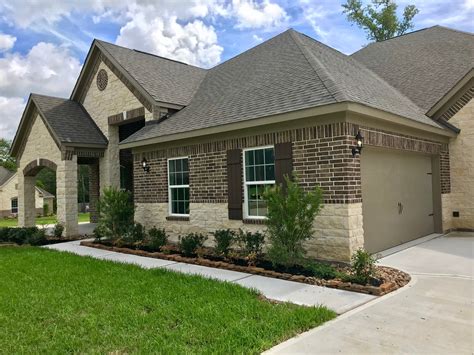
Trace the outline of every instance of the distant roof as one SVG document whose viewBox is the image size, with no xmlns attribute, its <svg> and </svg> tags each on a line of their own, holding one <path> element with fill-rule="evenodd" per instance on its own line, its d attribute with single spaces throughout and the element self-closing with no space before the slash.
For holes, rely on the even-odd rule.
<svg viewBox="0 0 474 355">
<path fill-rule="evenodd" d="M 352 57 L 362 63 L 408 97 L 426 112 L 436 104 L 457 83 L 473 68 L 474 56 L 474 34 L 454 30 L 439 26 L 435 26 L 384 41 L 373 43 L 353 54 Z"/>
<path fill-rule="evenodd" d="M 354 102 L 398 115 L 435 127 L 441 127 L 425 115 L 419 107 L 398 91 L 357 61 L 307 36 L 291 29 L 209 70 L 189 105 L 162 122 L 146 126 L 128 138 L 122 143 L 128 143 L 171 134 L 206 128 L 319 106 L 342 102 Z"/>
<path fill-rule="evenodd" d="M 0 186 L 2 185 L 12 177 L 12 176 L 16 173 L 9 170 L 2 166 L 0 166 Z"/>
<path fill-rule="evenodd" d="M 206 70 L 195 66 L 135 50 L 126 48 L 102 41 L 96 40 L 100 47 L 113 57 L 125 71 L 129 73 L 157 102 L 162 102 L 175 104 L 184 106 L 188 105 L 197 88 L 206 74 Z"/>
<path fill-rule="evenodd" d="M 35 186 L 36 190 L 41 194 L 43 198 L 54 198 L 55 196 L 49 192 L 44 189 L 37 186 Z"/>
<path fill-rule="evenodd" d="M 62 144 L 80 147 L 105 148 L 108 143 L 106 138 L 81 104 L 68 99 L 54 97 L 35 94 L 31 94 L 12 145 L 11 152 L 14 157 L 18 151 L 22 135 L 26 132 L 26 120 L 31 119 L 29 115 L 33 106 L 37 108 L 42 119 L 58 145 Z"/>
</svg>

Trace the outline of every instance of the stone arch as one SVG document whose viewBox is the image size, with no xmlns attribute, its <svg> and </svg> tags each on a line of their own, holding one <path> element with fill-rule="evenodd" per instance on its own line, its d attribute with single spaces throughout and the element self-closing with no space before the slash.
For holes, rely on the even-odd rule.
<svg viewBox="0 0 474 355">
<path fill-rule="evenodd" d="M 36 175 L 41 169 L 45 167 L 50 169 L 56 172 L 57 168 L 57 165 L 53 162 L 47 159 L 41 159 L 43 158 L 35 160 L 34 160 L 27 164 L 23 169 L 23 175 L 26 176 L 36 176 Z"/>
</svg>

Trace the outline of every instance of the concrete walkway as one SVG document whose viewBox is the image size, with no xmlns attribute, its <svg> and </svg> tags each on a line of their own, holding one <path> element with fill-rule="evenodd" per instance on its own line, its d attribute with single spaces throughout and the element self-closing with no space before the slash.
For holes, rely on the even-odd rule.
<svg viewBox="0 0 474 355">
<path fill-rule="evenodd" d="M 267 352 L 269 354 L 391 354 L 397 353 L 410 354 L 474 354 L 474 314 L 473 310 L 474 290 L 474 233 L 452 233 L 447 236 L 434 239 L 380 259 L 381 264 L 398 268 L 409 272 L 413 278 L 409 285 L 397 291 L 344 314 L 336 319 L 277 346 Z"/>
<path fill-rule="evenodd" d="M 197 275 L 223 281 L 233 282 L 242 286 L 259 290 L 263 295 L 270 299 L 309 306 L 323 305 L 341 314 L 377 298 L 369 295 L 317 286 L 282 280 L 233 271 L 182 263 L 159 259 L 138 256 L 81 246 L 79 241 L 73 241 L 45 246 L 45 248 L 62 251 L 109 261 L 134 264 L 147 269 L 162 268 L 181 273 Z"/>
</svg>

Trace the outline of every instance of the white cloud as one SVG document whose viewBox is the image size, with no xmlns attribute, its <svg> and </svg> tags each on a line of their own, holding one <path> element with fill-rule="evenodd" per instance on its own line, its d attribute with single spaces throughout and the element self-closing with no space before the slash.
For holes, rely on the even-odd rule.
<svg viewBox="0 0 474 355">
<path fill-rule="evenodd" d="M 134 48 L 198 66 L 209 67 L 217 64 L 220 60 L 223 49 L 217 42 L 217 36 L 212 26 L 206 26 L 201 20 L 195 20 L 184 25 L 177 22 L 177 17 L 174 16 L 166 19 L 159 17 L 150 18 L 143 11 L 135 14 L 132 20 L 122 27 L 116 43 L 125 47 Z"/>
<path fill-rule="evenodd" d="M 262 42 L 263 40 L 264 39 L 256 34 L 253 34 L 252 38 L 256 41 L 258 42 Z"/>
<path fill-rule="evenodd" d="M 0 95 L 0 110 L 1 114 L 0 125 L 0 138 L 12 139 L 14 136 L 20 119 L 26 103 L 24 99 L 19 97 L 8 98 Z"/>
<path fill-rule="evenodd" d="M 3 52 L 10 50 L 14 45 L 17 39 L 16 37 L 6 34 L 4 34 L 0 33 L 0 53 Z"/>
<path fill-rule="evenodd" d="M 236 27 L 240 29 L 247 29 L 251 28 L 255 29 L 259 28 L 268 29 L 279 27 L 285 24 L 288 19 L 288 16 L 285 10 L 277 4 L 266 0 L 259 2 L 252 0 L 233 0 L 232 5 L 232 12 L 235 17 L 237 22 Z"/>
<path fill-rule="evenodd" d="M 70 55 L 69 50 L 65 47 L 57 46 L 50 43 L 39 42 L 27 54 L 23 55 L 16 52 L 12 53 L 6 53 L 4 57 L 0 58 L 0 108 L 1 116 L 0 131 L 2 137 L 12 138 L 18 124 L 25 103 L 24 99 L 32 92 L 62 97 L 68 97 L 78 76 L 81 66 L 78 60 Z"/>
</svg>

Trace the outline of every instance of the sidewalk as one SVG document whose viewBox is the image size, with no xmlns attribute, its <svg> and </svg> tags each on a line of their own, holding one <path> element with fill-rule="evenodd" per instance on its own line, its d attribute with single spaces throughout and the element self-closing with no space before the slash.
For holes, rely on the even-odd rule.
<svg viewBox="0 0 474 355">
<path fill-rule="evenodd" d="M 162 268 L 173 271 L 188 274 L 197 275 L 222 281 L 233 282 L 244 287 L 256 289 L 266 297 L 273 300 L 293 303 L 308 306 L 324 305 L 339 314 L 344 313 L 376 298 L 375 296 L 317 286 L 266 277 L 233 271 L 176 262 L 121 253 L 81 246 L 79 241 L 73 241 L 45 246 L 44 248 L 60 251 L 69 252 L 79 255 L 92 257 L 98 259 L 131 264 L 135 264 L 145 269 Z"/>
</svg>

